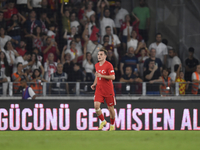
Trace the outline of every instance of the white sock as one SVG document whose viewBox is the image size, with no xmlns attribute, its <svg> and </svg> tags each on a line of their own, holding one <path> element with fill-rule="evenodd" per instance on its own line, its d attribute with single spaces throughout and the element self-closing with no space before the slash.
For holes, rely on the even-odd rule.
<svg viewBox="0 0 200 150">
<path fill-rule="evenodd" d="M 106 122 L 105 118 L 102 122 Z"/>
<path fill-rule="evenodd" d="M 111 125 L 109 126 L 114 126 L 114 123 L 113 125 L 109 124 Z"/>
</svg>

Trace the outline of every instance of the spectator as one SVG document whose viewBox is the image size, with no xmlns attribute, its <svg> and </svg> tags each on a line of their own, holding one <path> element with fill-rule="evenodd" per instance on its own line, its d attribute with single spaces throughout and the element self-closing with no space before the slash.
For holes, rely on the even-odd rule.
<svg viewBox="0 0 200 150">
<path fill-rule="evenodd" d="M 60 51 L 59 50 L 56 42 L 52 42 L 51 39 L 51 37 L 47 37 L 46 42 L 46 46 L 42 47 L 42 51 L 44 59 L 44 61 L 45 63 L 48 57 L 48 54 L 51 53 L 55 54 L 54 55 L 54 60 L 56 63 L 59 55 L 60 55 Z"/>
<path fill-rule="evenodd" d="M 127 31 L 128 29 L 127 34 L 127 51 L 129 47 L 133 47 L 134 49 L 135 50 L 136 50 L 138 46 L 137 34 L 133 29 L 130 36 L 129 32 L 130 34 L 129 27 L 129 23 L 128 26 Z"/>
<path fill-rule="evenodd" d="M 63 9 L 64 5 L 64 3 L 63 1 L 61 8 L 62 21 L 63 33 L 66 29 L 68 32 L 71 32 L 70 25 L 70 17 L 69 19 L 70 15 L 70 11 L 68 10 L 63 11 L 64 7 Z"/>
<path fill-rule="evenodd" d="M 11 41 L 7 41 L 4 47 L 6 56 L 7 58 L 7 60 L 10 66 L 12 66 L 14 64 L 15 58 L 16 57 L 20 56 L 19 55 L 15 49 L 13 47 Z"/>
<path fill-rule="evenodd" d="M 174 72 L 174 67 L 177 63 L 178 65 L 181 64 L 181 60 L 179 58 L 176 54 L 175 50 L 174 49 L 170 49 L 172 50 L 169 50 L 169 57 L 173 58 L 171 64 L 171 72 Z"/>
<path fill-rule="evenodd" d="M 42 31 L 40 31 L 44 34 L 47 34 L 49 26 L 51 23 L 48 17 L 47 16 L 47 12 L 43 10 L 40 15 L 40 19 L 39 20 L 41 23 L 41 27 Z"/>
<path fill-rule="evenodd" d="M 92 14 L 96 14 L 95 13 L 92 9 L 93 7 L 93 2 L 92 1 L 88 1 L 86 5 L 87 7 L 86 11 L 85 12 L 85 21 L 86 19 L 89 23 L 89 19 Z"/>
<path fill-rule="evenodd" d="M 18 41 L 11 38 L 10 36 L 6 35 L 5 34 L 5 29 L 1 27 L 0 28 L 0 47 L 3 48 L 4 48 L 5 44 L 9 41 L 11 40 L 13 43 L 18 44 Z"/>
<path fill-rule="evenodd" d="M 188 88 L 189 84 L 187 84 L 191 82 L 189 80 L 186 84 L 186 82 L 184 78 L 184 74 L 182 70 L 181 72 L 181 66 L 182 66 L 180 63 L 176 72 L 177 76 L 176 77 L 176 81 L 174 81 L 179 83 L 179 94 L 181 95 L 185 95 L 185 90 Z"/>
<path fill-rule="evenodd" d="M 7 24 L 10 20 L 13 14 L 17 14 L 18 12 L 18 10 L 14 7 L 15 5 L 15 1 L 13 0 L 9 0 L 7 6 L 7 10 L 8 11 L 4 12 L 4 18 L 7 22 Z"/>
<path fill-rule="evenodd" d="M 112 27 L 108 26 L 106 28 L 106 33 L 109 37 L 109 44 L 113 46 L 114 46 L 114 53 L 118 61 L 119 59 L 119 55 L 117 50 L 118 46 L 119 48 L 121 43 L 117 35 L 116 34 L 112 34 L 111 32 L 111 28 Z"/>
<path fill-rule="evenodd" d="M 117 0 L 115 3 L 115 8 L 116 6 L 115 13 L 115 23 L 117 30 L 118 35 L 120 30 L 122 24 L 125 20 L 125 16 L 128 14 L 129 14 L 127 10 L 122 8 L 121 7 L 121 0 Z"/>
<path fill-rule="evenodd" d="M 143 49 L 145 50 L 145 56 L 148 56 L 150 53 L 149 49 L 147 47 L 145 42 L 139 42 L 137 49 L 134 51 L 135 55 L 137 58 L 140 57 L 141 57 L 140 50 Z"/>
<path fill-rule="evenodd" d="M 102 40 L 104 36 L 105 36 L 106 32 L 106 27 L 109 26 L 110 26 L 111 30 L 111 34 L 115 33 L 116 35 L 117 31 L 115 25 L 114 20 L 110 18 L 110 10 L 107 8 L 104 10 L 106 4 L 102 2 L 101 7 L 101 15 L 100 20 L 101 32 L 101 36 Z M 114 33 L 113 31 L 114 29 Z"/>
<path fill-rule="evenodd" d="M 72 81 L 75 82 L 83 82 L 84 80 L 84 78 L 82 70 L 81 71 L 80 67 L 78 63 L 75 63 L 74 66 L 73 76 Z"/>
<path fill-rule="evenodd" d="M 133 11 L 133 13 L 137 16 L 140 21 L 139 26 L 139 34 L 142 36 L 146 43 L 147 43 L 148 39 L 148 34 L 150 23 L 150 11 L 145 1 L 146 0 L 139 0 L 139 6 L 134 8 Z"/>
<path fill-rule="evenodd" d="M 1 10 L 0 13 L 0 27 L 6 28 L 6 23 L 3 16 L 3 12 Z"/>
<path fill-rule="evenodd" d="M 32 8 L 32 7 L 29 0 L 16 0 L 16 6 L 18 11 L 23 15 L 25 15 L 28 11 L 29 10 L 33 9 Z"/>
<path fill-rule="evenodd" d="M 3 96 L 6 96 L 7 94 L 8 86 L 8 82 L 10 82 L 10 72 L 9 65 L 5 54 L 2 50 L 0 53 L 0 80 L 2 91 Z"/>
<path fill-rule="evenodd" d="M 168 54 L 167 59 L 167 67 L 169 71 L 171 67 L 171 63 L 173 58 L 171 58 Z M 168 51 L 168 53 L 170 49 L 172 49 L 174 48 L 168 45 L 168 40 L 167 39 L 163 39 L 162 42 L 163 43 L 167 46 Z M 178 68 L 177 67 L 177 69 L 178 69 Z"/>
<path fill-rule="evenodd" d="M 74 37 L 74 42 L 75 40 L 76 47 L 75 47 L 77 51 L 77 55 L 80 56 L 84 55 L 83 54 L 82 50 L 81 37 L 80 35 L 76 34 Z"/>
<path fill-rule="evenodd" d="M 133 25 L 133 29 L 132 32 L 134 30 L 135 31 L 137 36 L 136 37 L 137 40 L 139 41 L 146 42 L 142 39 L 144 38 L 139 34 L 139 27 L 140 21 L 136 15 L 132 12 L 133 18 L 132 27 Z"/>
<path fill-rule="evenodd" d="M 45 77 L 45 81 L 46 79 L 49 83 L 50 81 L 51 74 L 52 74 L 56 72 L 57 64 L 57 62 L 54 62 L 54 57 L 53 53 L 49 53 L 48 55 L 48 59 L 47 60 L 44 64 Z"/>
<path fill-rule="evenodd" d="M 31 57 L 31 60 L 29 60 L 33 62 L 30 66 L 30 70 L 31 68 L 32 72 L 36 69 L 40 69 L 42 73 L 41 76 L 44 77 L 44 69 L 41 63 L 37 58 L 37 54 L 33 53 Z"/>
<path fill-rule="evenodd" d="M 144 64 L 145 60 L 149 58 L 150 57 L 146 56 L 145 52 L 146 54 L 145 48 L 142 48 L 140 49 L 141 57 L 138 58 L 139 64 L 140 76 L 143 77 L 144 68 Z"/>
<path fill-rule="evenodd" d="M 73 28 L 71 27 L 76 27 L 76 30 L 78 34 L 79 32 L 78 33 L 80 25 L 79 23 L 76 19 L 76 14 L 74 11 L 72 14 L 71 12 L 70 21 L 70 27 Z"/>
<path fill-rule="evenodd" d="M 42 64 L 43 57 L 41 56 L 41 52 L 37 47 L 33 47 L 33 48 L 32 52 L 36 54 L 37 54 L 37 58 Z"/>
<path fill-rule="evenodd" d="M 26 52 L 27 52 L 26 47 L 26 42 L 23 40 L 21 40 L 19 46 L 20 47 L 16 47 L 16 51 L 17 51 L 19 55 L 23 57 Z"/>
<path fill-rule="evenodd" d="M 163 84 L 160 84 L 160 88 L 159 86 L 161 96 L 169 96 L 171 93 L 171 87 L 172 81 L 170 77 L 168 75 L 169 73 L 167 68 L 164 68 L 162 71 L 162 75 L 159 79 L 151 80 L 150 83 L 153 83 L 158 82 Z"/>
<path fill-rule="evenodd" d="M 33 65 L 33 62 L 31 61 L 29 61 L 31 57 L 31 54 L 29 53 L 25 53 L 23 57 L 19 55 L 19 57 L 18 55 L 14 61 L 13 68 L 13 70 L 11 71 L 16 72 L 17 70 L 17 65 L 18 63 L 22 63 L 24 71 L 28 69 L 28 66 Z"/>
<path fill-rule="evenodd" d="M 127 66 L 125 69 L 125 74 L 120 78 L 120 82 L 123 82 L 127 84 L 122 84 L 122 92 L 125 93 L 135 93 L 135 85 L 132 83 L 137 82 L 142 82 L 142 79 L 136 77 L 133 73 L 132 68 L 131 66 Z"/>
<path fill-rule="evenodd" d="M 31 85 L 32 86 L 30 86 L 37 95 L 41 95 L 43 92 L 43 87 L 41 83 L 44 82 L 49 82 L 47 81 L 42 77 L 41 76 L 41 71 L 38 69 L 34 69 L 32 77 L 30 81 Z"/>
<path fill-rule="evenodd" d="M 31 0 L 32 3 L 31 4 L 33 8 L 33 11 L 34 9 L 37 14 L 39 17 L 39 14 L 41 11 L 42 10 L 41 7 L 42 0 Z"/>
<path fill-rule="evenodd" d="M 97 9 L 98 17 L 101 12 L 102 5 L 106 8 L 109 8 L 109 2 L 106 0 L 99 0 L 97 4 Z M 104 6 L 104 5 L 105 5 L 106 6 Z"/>
<path fill-rule="evenodd" d="M 139 71 L 138 59 L 134 56 L 134 50 L 131 46 L 128 50 L 128 52 L 124 57 L 123 56 L 121 61 L 120 64 L 120 71 L 122 76 L 124 75 L 125 69 L 127 66 L 131 66 L 132 67 L 132 71 L 135 72 L 135 70 Z"/>
<path fill-rule="evenodd" d="M 56 36 L 55 29 L 56 31 L 55 25 L 51 24 L 49 26 L 49 31 L 48 29 L 47 36 L 50 37 L 51 37 L 52 41 L 55 42 L 55 38 Z"/>
<path fill-rule="evenodd" d="M 37 47 L 40 51 L 40 53 L 43 45 L 43 41 L 45 37 L 42 35 L 42 31 L 40 26 L 36 26 L 38 27 L 34 28 L 33 32 L 34 33 L 30 35 L 32 38 L 33 43 L 33 47 Z"/>
<path fill-rule="evenodd" d="M 31 34 L 33 33 L 33 29 L 37 27 L 38 26 L 42 27 L 41 26 L 41 22 L 40 21 L 36 19 L 36 12 L 33 10 L 31 10 L 29 14 L 29 18 L 26 22 L 26 27 L 24 31 L 26 35 Z"/>
<path fill-rule="evenodd" d="M 192 80 L 193 84 L 192 85 L 192 89 L 191 93 L 194 95 L 198 95 L 196 94 L 200 93 L 200 83 L 199 85 L 200 81 L 200 66 L 199 63 L 196 67 L 196 71 L 192 73 Z"/>
<path fill-rule="evenodd" d="M 155 83 L 152 85 L 150 85 L 161 77 L 161 75 L 160 70 L 159 70 L 157 65 L 156 65 L 154 60 L 150 60 L 148 65 L 149 65 L 148 69 L 145 71 L 144 72 L 144 80 L 145 82 L 149 82 L 151 83 L 147 83 L 147 92 L 145 92 L 149 95 L 158 95 L 160 93 L 159 90 L 159 84 Z"/>
<path fill-rule="evenodd" d="M 63 72 L 67 73 L 68 77 L 68 81 L 72 81 L 73 71 L 74 63 L 75 62 L 71 61 L 71 55 L 69 53 L 65 54 L 63 52 L 64 55 L 62 60 L 62 64 L 64 64 L 63 68 Z"/>
<path fill-rule="evenodd" d="M 125 22 L 123 22 L 123 24 L 121 26 L 120 33 L 120 37 L 122 37 L 123 50 L 126 51 L 127 47 L 127 39 L 128 33 L 130 36 L 132 29 L 133 31 L 133 27 L 129 25 L 131 24 L 130 21 L 131 19 L 129 14 L 128 13 L 125 17 Z"/>
<path fill-rule="evenodd" d="M 175 82 L 177 75 L 177 71 L 179 67 L 179 64 L 175 64 L 177 65 L 174 65 L 174 72 L 171 72 L 169 75 L 169 77 L 173 80 L 171 81 Z"/>
<path fill-rule="evenodd" d="M 157 33 L 156 36 L 156 42 L 152 43 L 149 47 L 149 50 L 153 49 L 152 48 L 156 50 L 156 56 L 158 59 L 159 57 L 165 67 L 167 64 L 167 58 L 168 50 L 166 45 L 161 42 L 162 41 L 162 37 L 161 33 Z"/>
<path fill-rule="evenodd" d="M 115 75 L 118 70 L 118 63 L 113 51 L 113 49 L 111 46 L 109 49 L 105 49 L 108 51 L 107 54 L 106 60 L 110 62 L 112 64 L 115 71 Z"/>
<path fill-rule="evenodd" d="M 144 71 L 148 70 L 149 68 L 148 69 L 149 63 L 152 59 L 153 61 L 154 59 L 155 63 L 158 67 L 158 68 L 160 71 L 161 73 L 163 66 L 162 68 L 163 65 L 161 60 L 159 59 L 161 58 L 156 58 L 156 51 L 153 47 L 150 51 L 150 58 L 146 59 L 144 63 Z"/>
<path fill-rule="evenodd" d="M 68 47 L 66 48 L 70 48 L 70 44 L 73 39 L 74 41 L 74 37 L 76 34 L 76 27 L 73 27 L 72 26 L 70 35 L 67 35 L 68 32 L 66 28 L 64 35 L 63 34 L 63 38 L 67 40 L 67 45 Z"/>
<path fill-rule="evenodd" d="M 86 47 L 85 45 L 84 50 L 83 61 L 82 66 L 84 69 L 86 73 L 86 81 L 91 82 L 89 81 L 94 81 L 94 76 L 95 78 L 94 73 L 94 66 L 91 54 L 90 52 L 86 52 Z"/>
<path fill-rule="evenodd" d="M 89 34 L 88 32 L 89 36 L 91 35 L 93 26 L 97 26 L 95 15 L 96 14 L 92 14 L 90 17 L 90 21 L 88 26 L 88 30 Z"/>
<path fill-rule="evenodd" d="M 80 23 L 81 23 L 84 27 L 86 23 L 83 18 L 84 18 L 85 6 L 84 4 L 81 4 L 80 11 L 79 9 L 78 15 L 78 19 Z"/>
<path fill-rule="evenodd" d="M 71 57 L 71 60 L 74 60 L 72 61 L 77 62 L 77 60 L 79 56 L 78 57 L 78 52 L 76 48 L 76 43 L 73 39 L 70 43 L 70 49 L 65 49 L 67 50 L 62 49 L 65 51 L 64 54 L 69 53 L 70 53 Z"/>
<path fill-rule="evenodd" d="M 50 93 L 48 94 L 58 94 L 56 95 L 60 94 L 58 95 L 63 94 L 69 94 L 68 83 L 66 83 L 67 81 L 67 77 L 68 77 L 66 73 L 63 72 L 63 65 L 60 63 L 58 63 L 57 66 L 57 71 L 51 75 L 51 79 L 49 80 L 53 83 L 50 84 L 50 89 L 49 87 Z"/>
<path fill-rule="evenodd" d="M 185 61 L 185 67 L 186 65 L 185 70 L 185 80 L 187 81 L 191 81 L 191 79 L 192 73 L 196 70 L 196 66 L 200 63 L 199 62 L 196 58 L 194 58 L 193 54 L 194 56 L 194 49 L 195 48 L 191 47 L 189 49 L 189 56 Z"/>
<path fill-rule="evenodd" d="M 24 23 L 26 21 L 25 17 L 23 17 L 19 12 L 18 14 L 14 14 L 12 15 L 10 25 L 9 23 L 8 28 L 7 32 L 8 30 L 8 35 L 12 37 L 12 39 L 14 39 L 20 43 L 21 39 L 21 27 Z"/>
<path fill-rule="evenodd" d="M 93 30 L 91 35 L 89 39 L 88 38 L 86 35 L 88 31 L 88 24 L 87 26 L 86 24 L 85 29 L 82 35 L 83 40 L 87 43 L 87 52 L 90 52 L 92 56 L 94 62 L 92 63 L 96 64 L 98 62 L 97 57 L 98 52 L 102 47 L 103 46 L 98 43 L 98 38 L 97 34 L 99 30 L 98 27 L 97 29 L 95 25 L 93 28 Z"/>
<path fill-rule="evenodd" d="M 12 81 L 14 82 L 13 85 L 14 94 L 19 94 L 20 92 L 20 82 L 23 78 L 24 79 L 28 80 L 27 75 L 27 74 L 23 72 L 23 67 L 22 63 L 18 63 L 17 66 L 17 72 L 14 72 L 12 75 Z"/>
</svg>

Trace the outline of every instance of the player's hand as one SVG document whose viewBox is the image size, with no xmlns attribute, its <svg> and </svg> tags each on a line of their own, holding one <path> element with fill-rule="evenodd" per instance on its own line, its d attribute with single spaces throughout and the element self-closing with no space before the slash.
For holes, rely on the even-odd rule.
<svg viewBox="0 0 200 150">
<path fill-rule="evenodd" d="M 94 90 L 95 90 L 95 86 L 96 86 L 94 83 L 92 86 L 91 84 L 91 89 Z"/>
<path fill-rule="evenodd" d="M 102 75 L 103 74 L 98 73 L 95 73 L 96 78 L 97 77 L 100 77 L 101 79 Z"/>
</svg>

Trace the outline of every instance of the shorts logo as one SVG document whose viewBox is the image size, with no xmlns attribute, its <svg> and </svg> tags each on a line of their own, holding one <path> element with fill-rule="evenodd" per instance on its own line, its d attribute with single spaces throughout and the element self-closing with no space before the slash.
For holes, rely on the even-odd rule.
<svg viewBox="0 0 200 150">
<path fill-rule="evenodd" d="M 112 105 L 114 103 L 109 103 L 109 105 Z"/>
<path fill-rule="evenodd" d="M 115 71 L 113 70 L 110 71 L 111 73 Z"/>
</svg>

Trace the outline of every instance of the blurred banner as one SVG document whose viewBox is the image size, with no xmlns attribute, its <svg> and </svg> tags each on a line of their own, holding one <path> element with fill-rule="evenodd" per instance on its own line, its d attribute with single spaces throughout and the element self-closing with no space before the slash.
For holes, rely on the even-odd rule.
<svg viewBox="0 0 200 150">
<path fill-rule="evenodd" d="M 95 113 L 95 109 L 93 107 L 93 101 L 85 100 L 56 100 L 48 101 L 44 100 L 26 101 L 6 101 L 1 101 L 0 114 L 0 130 L 97 130 L 100 122 Z M 196 101 L 191 100 L 187 101 L 175 100 L 171 101 L 167 100 L 160 101 L 156 100 L 141 100 L 137 101 L 123 100 L 118 100 L 115 111 L 116 115 L 115 122 L 116 130 L 200 130 L 200 122 L 198 116 L 199 115 L 198 110 L 200 105 L 200 101 L 194 100 Z M 105 104 L 104 103 L 101 107 L 106 120 L 109 122 L 109 112 Z M 108 130 L 110 125 L 109 123 L 102 130 Z"/>
</svg>

